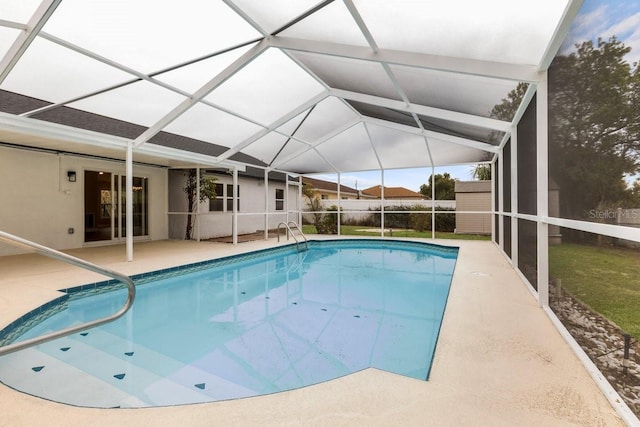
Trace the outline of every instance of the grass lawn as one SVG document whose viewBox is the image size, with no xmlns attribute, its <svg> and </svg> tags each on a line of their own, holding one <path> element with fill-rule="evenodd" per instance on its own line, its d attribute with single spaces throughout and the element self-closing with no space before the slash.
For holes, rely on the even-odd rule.
<svg viewBox="0 0 640 427">
<path fill-rule="evenodd" d="M 549 247 L 549 259 L 550 277 L 555 278 L 562 278 L 562 288 L 593 309 L 614 322 L 626 332 L 640 340 L 640 251 L 622 248 L 599 247 L 586 245 L 570 244 L 563 244 Z"/>
<path fill-rule="evenodd" d="M 356 235 L 365 236 L 380 236 L 380 228 L 357 226 L 349 226 L 343 225 L 341 228 L 341 235 L 350 236 Z M 490 240 L 490 236 L 457 234 L 452 233 L 436 232 L 436 238 L 445 239 L 485 240 Z M 419 232 L 411 230 L 399 229 L 393 229 L 392 233 L 392 237 L 432 238 L 431 231 Z M 305 234 L 318 234 L 314 225 L 303 225 L 302 229 Z M 389 236 L 389 232 L 385 232 L 385 236 Z M 369 231 L 362 231 L 364 230 L 371 230 Z"/>
</svg>

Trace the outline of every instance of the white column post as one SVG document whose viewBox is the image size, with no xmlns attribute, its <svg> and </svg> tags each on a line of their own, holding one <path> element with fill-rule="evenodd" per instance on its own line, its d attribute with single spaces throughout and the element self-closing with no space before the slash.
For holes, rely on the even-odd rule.
<svg viewBox="0 0 640 427">
<path fill-rule="evenodd" d="M 198 242 L 200 242 L 200 204 L 201 190 L 200 186 L 201 178 L 201 172 L 199 166 L 196 169 L 196 208 L 194 213 L 195 217 L 194 226 L 195 224 L 196 240 Z"/>
<path fill-rule="evenodd" d="M 283 206 L 285 213 L 285 220 L 288 224 L 289 220 L 289 202 L 288 204 L 289 196 L 289 189 L 288 172 L 287 174 L 286 172 L 285 177 L 284 202 L 283 200 L 284 206 Z"/>
<path fill-rule="evenodd" d="M 491 223 L 491 238 L 495 243 L 496 237 L 496 226 L 495 228 L 496 222 L 495 220 L 496 216 L 496 212 L 495 208 L 497 197 L 495 188 L 496 178 L 496 159 L 490 164 L 491 176 L 491 210 L 492 214 L 490 219 Z"/>
<path fill-rule="evenodd" d="M 435 200 L 435 168 L 432 164 L 431 183 L 431 188 L 432 186 L 431 194 L 432 202 L 431 204 L 432 216 L 431 220 L 432 224 L 431 223 L 432 229 L 432 239 L 435 239 Z"/>
<path fill-rule="evenodd" d="M 338 210 L 337 217 L 337 233 L 339 237 L 341 234 L 341 175 L 338 171 L 338 179 L 337 196 L 338 200 L 337 205 Z"/>
<path fill-rule="evenodd" d="M 302 215 L 303 205 L 303 187 L 302 176 L 299 176 L 298 179 L 298 205 L 297 203 L 298 209 L 298 225 L 299 223 L 301 228 L 302 227 L 303 219 Z"/>
<path fill-rule="evenodd" d="M 548 95 L 547 74 L 545 73 L 543 81 L 538 83 L 536 100 L 537 100 L 536 117 L 537 131 L 536 133 L 537 181 L 537 283 L 539 304 L 542 306 L 548 306 L 549 302 L 549 269 L 548 265 L 549 261 L 548 256 L 548 223 L 546 222 L 548 215 L 548 106 Z"/>
<path fill-rule="evenodd" d="M 385 223 L 384 219 L 385 215 L 384 213 L 385 209 L 384 187 L 385 183 L 384 178 L 384 169 L 381 169 L 381 236 L 384 237 Z"/>
<path fill-rule="evenodd" d="M 269 182 L 268 171 L 266 168 L 264 171 L 264 210 L 264 236 L 265 240 L 268 240 L 269 218 L 269 199 L 268 192 Z"/>
<path fill-rule="evenodd" d="M 498 208 L 499 212 L 498 229 L 499 238 L 500 238 L 499 246 L 502 251 L 504 251 L 504 242 L 505 238 L 504 231 L 504 200 L 503 196 L 504 188 L 504 150 L 505 149 L 501 148 L 498 154 L 498 176 L 496 177 L 498 180 Z"/>
<path fill-rule="evenodd" d="M 133 141 L 129 141 L 127 144 L 126 159 L 126 191 L 125 189 L 126 197 L 126 247 L 127 261 L 129 262 L 133 261 Z"/>
<path fill-rule="evenodd" d="M 238 208 L 238 171 L 235 166 L 233 169 L 233 178 L 232 182 L 233 188 L 233 199 L 232 203 L 233 207 L 233 211 L 232 216 L 233 216 L 232 229 L 232 238 L 234 246 L 238 243 Z"/>
<path fill-rule="evenodd" d="M 517 125 L 512 128 L 511 151 L 511 163 L 510 167 L 511 173 L 511 211 L 512 215 L 511 220 L 511 259 L 514 267 L 518 268 L 518 220 L 517 216 L 518 210 L 518 179 L 517 156 L 518 148 Z"/>
</svg>

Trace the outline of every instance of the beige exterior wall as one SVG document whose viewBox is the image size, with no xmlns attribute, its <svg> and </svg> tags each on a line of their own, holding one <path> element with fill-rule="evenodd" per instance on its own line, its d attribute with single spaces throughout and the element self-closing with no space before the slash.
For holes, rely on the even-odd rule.
<svg viewBox="0 0 640 427">
<path fill-rule="evenodd" d="M 85 245 L 84 238 L 84 171 L 101 171 L 125 176 L 125 163 L 120 161 L 110 161 L 74 156 L 4 147 L 0 148 L 0 230 L 60 250 L 79 248 Z M 163 168 L 133 165 L 134 176 L 148 177 L 148 212 L 149 240 L 160 240 L 168 238 L 167 203 L 167 171 Z M 25 252 L 20 249 L 0 242 L 0 256 Z M 76 172 L 76 182 L 69 182 L 66 173 L 71 170 Z"/>
</svg>

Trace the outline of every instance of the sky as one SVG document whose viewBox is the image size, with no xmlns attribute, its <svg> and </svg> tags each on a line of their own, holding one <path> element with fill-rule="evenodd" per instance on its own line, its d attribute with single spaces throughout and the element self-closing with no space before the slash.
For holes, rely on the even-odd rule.
<svg viewBox="0 0 640 427">
<path fill-rule="evenodd" d="M 578 14 L 571 27 L 568 35 L 560 49 L 560 54 L 568 54 L 575 51 L 575 45 L 588 40 L 595 42 L 600 38 L 607 40 L 614 36 L 626 46 L 632 48 L 625 58 L 630 66 L 640 61 L 640 0 L 585 0 Z M 630 184 L 637 179 L 640 179 L 640 175 L 626 176 L 626 181 Z"/>
<path fill-rule="evenodd" d="M 575 50 L 575 44 L 588 40 L 596 41 L 599 37 L 606 40 L 614 35 L 627 46 L 633 48 L 626 58 L 630 65 L 640 60 L 640 0 L 585 0 L 579 13 L 572 25 L 568 36 L 559 52 L 565 54 Z"/>
</svg>

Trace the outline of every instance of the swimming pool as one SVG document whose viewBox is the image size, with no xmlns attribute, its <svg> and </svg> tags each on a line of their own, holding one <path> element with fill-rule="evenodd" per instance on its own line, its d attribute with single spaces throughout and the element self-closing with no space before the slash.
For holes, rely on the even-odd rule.
<svg viewBox="0 0 640 427">
<path fill-rule="evenodd" d="M 309 251 L 297 252 L 295 246 L 286 246 L 132 277 L 139 289 L 134 308 L 119 321 L 0 358 L 0 382 L 23 392 L 72 405 L 96 407 L 144 407 L 215 401 L 279 392 L 314 384 L 372 367 L 424 380 L 428 377 L 458 250 L 421 243 L 381 240 L 310 241 Z M 102 316 L 122 304 L 126 294 L 119 284 L 103 282 L 70 289 L 57 301 L 20 319 L 0 332 L 0 343 L 6 343 Z"/>
</svg>

